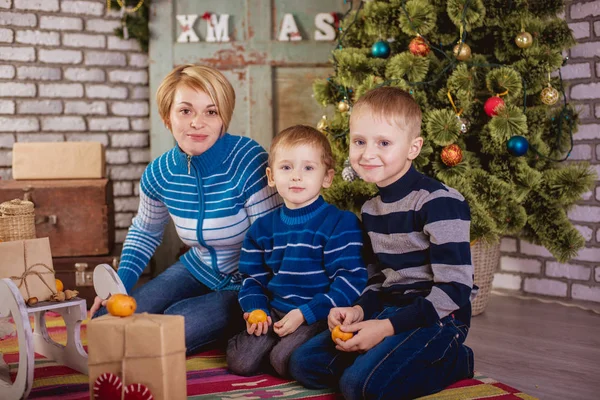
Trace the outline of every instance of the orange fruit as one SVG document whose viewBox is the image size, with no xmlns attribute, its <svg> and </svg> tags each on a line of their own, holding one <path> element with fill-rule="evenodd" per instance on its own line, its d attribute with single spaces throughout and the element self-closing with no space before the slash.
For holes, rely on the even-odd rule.
<svg viewBox="0 0 600 400">
<path fill-rule="evenodd" d="M 123 294 L 113 294 L 108 300 L 106 306 L 109 313 L 114 316 L 125 317 L 132 315 L 135 311 L 137 306 L 135 299 L 133 297 Z"/>
<path fill-rule="evenodd" d="M 61 280 L 57 279 L 55 279 L 55 283 L 57 292 L 60 292 L 64 290 L 64 286 Z"/>
<path fill-rule="evenodd" d="M 351 332 L 342 332 L 339 325 L 335 327 L 331 333 L 331 335 L 332 339 L 335 343 L 338 338 L 342 340 L 342 341 L 346 341 L 352 338 L 355 335 Z"/>
<path fill-rule="evenodd" d="M 267 315 L 263 310 L 257 309 L 256 309 L 249 314 L 248 319 L 248 323 L 253 324 L 257 323 L 266 322 L 267 320 Z"/>
</svg>

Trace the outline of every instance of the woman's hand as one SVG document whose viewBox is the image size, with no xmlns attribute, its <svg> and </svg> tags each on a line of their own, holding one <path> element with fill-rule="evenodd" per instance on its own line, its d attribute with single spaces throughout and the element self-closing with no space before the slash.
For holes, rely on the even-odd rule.
<svg viewBox="0 0 600 400">
<path fill-rule="evenodd" d="M 352 307 L 339 307 L 331 309 L 328 318 L 328 326 L 331 332 L 337 325 L 350 325 L 362 321 L 364 317 L 364 313 L 362 307 L 357 305 Z"/>
<path fill-rule="evenodd" d="M 98 296 L 96 296 L 94 300 L 94 302 L 90 310 L 90 318 L 92 318 L 96 312 L 100 309 L 101 306 L 106 306 L 107 300 L 105 300 Z"/>
<path fill-rule="evenodd" d="M 343 325 L 339 328 L 344 332 L 353 332 L 355 333 L 353 337 L 345 342 L 340 339 L 336 339 L 336 349 L 346 352 L 366 352 L 381 342 L 385 337 L 394 335 L 394 329 L 389 319 L 382 320 L 369 320 L 350 325 Z"/>
<path fill-rule="evenodd" d="M 264 334 L 267 334 L 269 325 L 272 325 L 272 321 L 271 316 L 267 316 L 267 321 L 251 324 L 247 321 L 250 313 L 245 312 L 243 315 L 244 320 L 246 321 L 247 333 L 251 335 L 253 334 L 258 337 Z"/>
<path fill-rule="evenodd" d="M 305 320 L 305 319 L 302 313 L 299 309 L 294 309 L 289 312 L 280 320 L 274 324 L 274 331 L 281 337 L 287 336 L 295 331 Z"/>
</svg>

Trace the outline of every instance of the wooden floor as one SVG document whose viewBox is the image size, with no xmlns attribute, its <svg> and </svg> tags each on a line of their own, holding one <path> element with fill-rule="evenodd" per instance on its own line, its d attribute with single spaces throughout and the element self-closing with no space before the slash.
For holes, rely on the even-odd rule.
<svg viewBox="0 0 600 400">
<path fill-rule="evenodd" d="M 546 400 L 575 400 L 600 399 L 600 315 L 579 309 L 567 307 L 556 304 L 546 304 L 533 300 L 523 300 L 493 294 L 485 312 L 473 318 L 467 344 L 474 350 L 476 371 L 519 389 L 530 395 Z"/>
</svg>

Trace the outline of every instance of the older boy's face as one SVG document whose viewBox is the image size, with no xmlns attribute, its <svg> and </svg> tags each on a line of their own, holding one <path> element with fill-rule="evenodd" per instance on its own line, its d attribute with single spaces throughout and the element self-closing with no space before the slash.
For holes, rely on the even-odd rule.
<svg viewBox="0 0 600 400">
<path fill-rule="evenodd" d="M 391 124 L 384 118 L 374 118 L 369 109 L 362 109 L 358 115 L 352 115 L 350 126 L 350 137 L 349 156 L 352 167 L 363 180 L 376 184 L 380 187 L 384 187 L 393 183 L 403 176 L 409 169 L 412 161 L 418 156 L 423 142 L 421 137 L 411 138 L 409 134 L 398 127 Z"/>
<path fill-rule="evenodd" d="M 301 208 L 310 204 L 318 198 L 321 188 L 327 188 L 332 184 L 334 169 L 327 170 L 321 159 L 321 151 L 313 146 L 304 145 L 296 146 L 282 146 L 277 149 L 272 165 L 267 168 L 268 185 L 275 188 L 284 200 L 286 206 L 291 209 Z"/>
</svg>

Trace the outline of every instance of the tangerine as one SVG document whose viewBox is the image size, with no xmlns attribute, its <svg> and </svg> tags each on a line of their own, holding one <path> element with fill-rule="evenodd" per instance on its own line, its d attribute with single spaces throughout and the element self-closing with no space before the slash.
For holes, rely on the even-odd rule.
<svg viewBox="0 0 600 400">
<path fill-rule="evenodd" d="M 341 339 L 342 341 L 346 341 L 352 338 L 355 335 L 351 332 L 342 332 L 339 325 L 335 327 L 331 333 L 331 335 L 332 339 L 335 343 L 337 338 Z"/>
<path fill-rule="evenodd" d="M 260 309 L 256 309 L 251 312 L 248 317 L 247 321 L 251 324 L 266 322 L 267 320 L 267 315 L 264 311 Z"/>
<path fill-rule="evenodd" d="M 114 316 L 124 317 L 131 316 L 135 312 L 137 305 L 135 300 L 133 297 L 123 294 L 113 294 L 108 300 L 106 306 L 109 313 Z"/>
<path fill-rule="evenodd" d="M 57 292 L 60 292 L 64 290 L 64 286 L 61 280 L 59 279 L 55 279 L 55 284 Z"/>
</svg>

